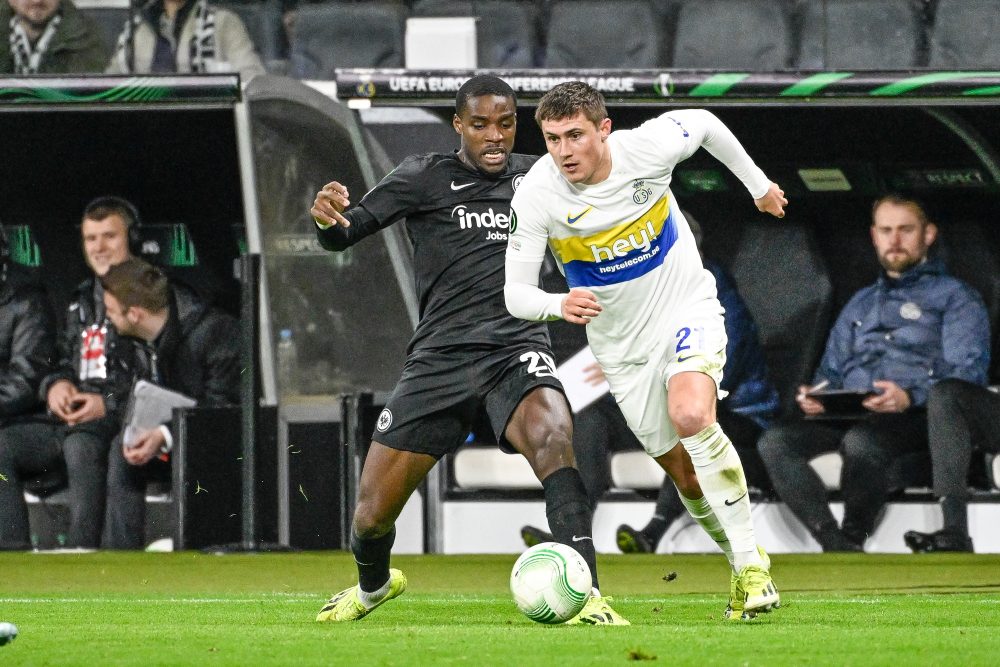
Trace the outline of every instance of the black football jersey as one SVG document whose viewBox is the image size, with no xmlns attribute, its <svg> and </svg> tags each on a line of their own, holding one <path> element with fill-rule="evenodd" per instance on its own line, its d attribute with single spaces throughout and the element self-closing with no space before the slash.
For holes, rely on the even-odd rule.
<svg viewBox="0 0 1000 667">
<path fill-rule="evenodd" d="M 420 319 L 407 351 L 457 346 L 501 347 L 517 342 L 535 342 L 548 345 L 546 325 L 515 318 L 508 313 L 503 298 L 505 253 L 512 211 L 510 204 L 516 186 L 538 157 L 512 153 L 504 173 L 490 177 L 464 164 L 456 154 L 432 154 L 410 156 L 362 198 L 359 205 L 345 214 L 353 224 L 347 229 L 337 226 L 319 232 L 321 238 L 334 235 L 340 243 L 323 243 L 328 247 L 342 247 L 353 243 L 404 218 L 414 252 L 414 267 Z"/>
</svg>

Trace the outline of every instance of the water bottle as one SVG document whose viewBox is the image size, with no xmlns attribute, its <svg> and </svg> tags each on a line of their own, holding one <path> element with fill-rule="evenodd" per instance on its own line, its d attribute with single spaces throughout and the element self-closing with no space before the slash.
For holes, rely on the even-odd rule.
<svg viewBox="0 0 1000 667">
<path fill-rule="evenodd" d="M 277 344 L 277 375 L 279 393 L 284 396 L 299 394 L 298 383 L 298 359 L 296 346 L 291 329 L 281 329 L 279 336 L 279 340 Z"/>
</svg>

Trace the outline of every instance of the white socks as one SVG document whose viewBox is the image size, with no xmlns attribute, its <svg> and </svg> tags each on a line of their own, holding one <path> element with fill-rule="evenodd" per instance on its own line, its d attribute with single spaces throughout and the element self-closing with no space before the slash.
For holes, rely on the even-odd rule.
<svg viewBox="0 0 1000 667">
<path fill-rule="evenodd" d="M 678 496 L 690 515 L 720 547 L 724 552 L 731 566 L 734 567 L 733 552 L 726 533 L 713 510 L 704 496 L 698 499 L 688 499 L 678 491 Z"/>
<path fill-rule="evenodd" d="M 735 571 L 739 572 L 747 564 L 761 565 L 761 560 L 755 539 L 745 476 L 738 454 L 718 423 L 714 423 L 697 434 L 680 440 L 691 457 L 704 496 L 703 500 L 709 505 L 729 542 L 732 554 L 731 563 Z M 692 512 L 695 518 L 717 542 L 716 535 Z M 699 502 L 683 499 L 691 512 L 690 504 Z"/>
</svg>

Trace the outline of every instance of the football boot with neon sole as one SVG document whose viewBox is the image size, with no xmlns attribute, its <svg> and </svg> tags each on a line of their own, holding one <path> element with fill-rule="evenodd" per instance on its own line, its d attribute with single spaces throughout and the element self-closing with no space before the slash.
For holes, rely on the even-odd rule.
<svg viewBox="0 0 1000 667">
<path fill-rule="evenodd" d="M 592 625 L 631 625 L 629 621 L 612 609 L 610 605 L 611 597 L 591 596 L 578 615 L 566 622 L 567 625 L 583 624 Z"/>
<path fill-rule="evenodd" d="M 371 607 L 366 607 L 359 597 L 360 585 L 355 585 L 333 596 L 317 615 L 316 620 L 322 622 L 330 621 L 335 622 L 359 620 L 387 601 L 399 596 L 406 590 L 407 580 L 404 574 L 398 569 L 390 569 L 389 589 L 386 594 Z"/>
<path fill-rule="evenodd" d="M 724 615 L 727 620 L 751 620 L 759 613 L 766 613 L 780 606 L 780 599 L 769 574 L 770 564 L 770 559 L 763 547 L 757 546 L 762 562 L 762 566 L 747 566 L 739 573 L 731 573 L 730 592 L 730 600 Z M 754 582 L 761 577 L 759 571 L 763 571 L 766 581 L 764 587 L 768 585 L 773 592 L 773 596 L 767 596 L 771 602 L 760 603 L 756 597 L 749 609 L 746 604 L 748 597 L 745 587 L 744 573 L 748 572 L 747 567 L 753 567 L 756 572 L 751 578 Z M 751 582 L 751 587 L 756 589 L 757 585 Z"/>
</svg>

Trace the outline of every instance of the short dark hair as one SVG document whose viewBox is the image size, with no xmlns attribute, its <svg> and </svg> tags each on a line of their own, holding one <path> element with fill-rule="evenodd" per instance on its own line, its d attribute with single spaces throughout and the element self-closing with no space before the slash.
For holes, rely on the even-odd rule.
<svg viewBox="0 0 1000 667">
<path fill-rule="evenodd" d="M 926 208 L 922 202 L 916 198 L 899 193 L 888 193 L 876 199 L 873 203 L 871 212 L 872 216 L 872 225 L 875 225 L 875 212 L 884 204 L 891 204 L 909 209 L 920 221 L 921 225 L 925 227 L 932 222 Z"/>
<path fill-rule="evenodd" d="M 599 91 L 582 81 L 569 81 L 557 85 L 548 91 L 539 101 L 535 114 L 535 120 L 540 128 L 543 120 L 560 120 L 572 117 L 582 111 L 585 117 L 596 125 L 600 124 L 608 115 L 604 97 Z"/>
<path fill-rule="evenodd" d="M 131 258 L 119 264 L 111 266 L 101 279 L 102 287 L 120 302 L 123 309 L 134 307 L 140 307 L 152 312 L 159 312 L 168 307 L 170 294 L 168 279 L 160 269 L 138 258 Z"/>
<path fill-rule="evenodd" d="M 462 85 L 456 95 L 455 108 L 457 115 L 461 116 L 462 112 L 467 108 L 470 98 L 492 95 L 510 98 L 516 108 L 517 102 L 516 94 L 509 84 L 497 76 L 482 74 L 473 76 Z"/>
<path fill-rule="evenodd" d="M 136 207 L 129 201 L 117 196 L 101 196 L 88 203 L 83 214 L 83 221 L 88 219 L 102 221 L 111 215 L 117 214 L 124 220 L 127 230 L 138 224 L 138 215 Z"/>
</svg>

